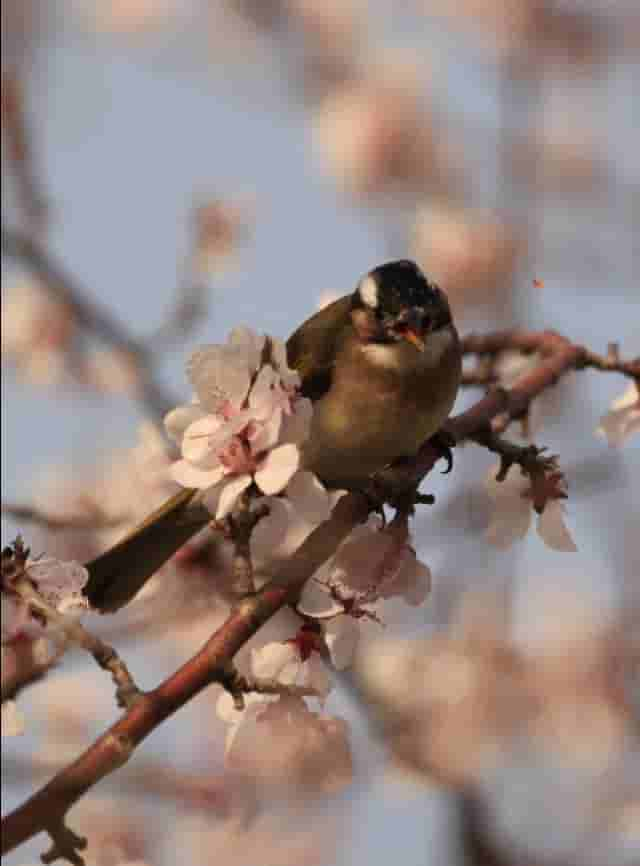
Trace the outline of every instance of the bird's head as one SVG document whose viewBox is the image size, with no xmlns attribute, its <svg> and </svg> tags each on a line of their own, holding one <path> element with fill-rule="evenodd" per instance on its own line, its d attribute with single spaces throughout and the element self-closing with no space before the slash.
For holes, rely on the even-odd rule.
<svg viewBox="0 0 640 866">
<path fill-rule="evenodd" d="M 387 344 L 406 341 L 412 344 L 420 351 L 424 351 L 430 334 L 451 324 L 451 315 L 446 295 L 438 286 L 429 281 L 414 262 L 407 260 L 398 260 L 378 266 L 361 279 L 353 295 L 351 315 L 354 326 L 362 341 Z"/>
</svg>

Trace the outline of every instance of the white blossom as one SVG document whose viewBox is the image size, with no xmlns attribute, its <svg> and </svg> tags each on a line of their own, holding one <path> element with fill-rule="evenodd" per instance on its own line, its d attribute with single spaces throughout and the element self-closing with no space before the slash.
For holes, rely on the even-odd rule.
<svg viewBox="0 0 640 866">
<path fill-rule="evenodd" d="M 333 686 L 318 653 L 314 651 L 308 652 L 295 640 L 284 642 L 271 642 L 258 649 L 253 649 L 251 653 L 251 671 L 256 680 L 274 680 L 286 686 L 293 685 L 306 687 L 314 690 L 321 702 L 325 700 Z"/>
<path fill-rule="evenodd" d="M 287 366 L 285 346 L 281 341 L 258 335 L 246 328 L 238 328 L 231 332 L 226 344 L 205 346 L 193 354 L 188 366 L 188 375 L 195 391 L 195 400 L 191 405 L 179 407 L 168 414 L 165 420 L 167 431 L 181 446 L 182 458 L 171 466 L 171 477 L 183 486 L 204 490 L 203 502 L 219 520 L 230 513 L 241 494 L 254 483 L 267 497 L 280 493 L 297 473 L 300 461 L 299 444 L 308 434 L 311 411 L 311 402 L 299 394 L 299 374 Z"/>
<path fill-rule="evenodd" d="M 600 424 L 596 432 L 600 435 L 607 438 L 608 444 L 612 447 L 621 446 L 624 442 L 640 432 L 640 394 L 636 385 L 632 382 L 623 394 L 612 402 L 610 409 L 600 420 Z"/>
</svg>

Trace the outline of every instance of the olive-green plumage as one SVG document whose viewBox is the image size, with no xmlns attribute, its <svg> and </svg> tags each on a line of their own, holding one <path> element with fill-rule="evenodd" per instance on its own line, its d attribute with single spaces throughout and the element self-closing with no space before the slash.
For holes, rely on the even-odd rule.
<svg viewBox="0 0 640 866">
<path fill-rule="evenodd" d="M 303 393 L 315 402 L 310 435 L 302 450 L 303 466 L 316 473 L 327 486 L 356 488 L 395 459 L 414 455 L 422 443 L 440 429 L 453 405 L 461 377 L 461 352 L 444 293 L 428 282 L 412 262 L 387 263 L 371 272 L 353 293 L 325 307 L 297 329 L 287 342 L 288 363 L 300 373 Z M 194 490 L 180 491 L 118 544 L 87 565 L 90 575 L 86 593 L 92 606 L 104 612 L 116 610 L 133 598 L 149 577 L 210 519 Z"/>
</svg>

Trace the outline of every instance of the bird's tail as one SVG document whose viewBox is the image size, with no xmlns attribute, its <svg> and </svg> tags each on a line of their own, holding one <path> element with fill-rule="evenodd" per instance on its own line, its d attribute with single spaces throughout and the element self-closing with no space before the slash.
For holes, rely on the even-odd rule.
<svg viewBox="0 0 640 866">
<path fill-rule="evenodd" d="M 191 502 L 197 490 L 183 489 L 168 500 L 128 534 L 124 539 L 86 565 L 90 577 L 84 591 L 92 607 L 102 612 L 113 612 L 129 602 L 156 571 L 197 532 L 211 520 L 211 515 L 200 505 Z"/>
</svg>

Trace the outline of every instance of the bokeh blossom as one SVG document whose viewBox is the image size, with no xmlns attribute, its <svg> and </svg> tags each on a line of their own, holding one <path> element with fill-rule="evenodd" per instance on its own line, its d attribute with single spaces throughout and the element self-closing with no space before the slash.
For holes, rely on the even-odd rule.
<svg viewBox="0 0 640 866">
<path fill-rule="evenodd" d="M 249 695 L 243 712 L 234 708 L 231 696 L 225 693 L 217 701 L 217 715 L 231 725 L 231 735 L 227 737 L 226 762 L 229 767 L 262 785 L 284 786 L 289 792 L 293 789 L 313 794 L 337 792 L 351 782 L 353 770 L 347 723 L 342 719 L 311 711 L 301 698 L 281 697 L 269 700 L 269 696 Z"/>
<path fill-rule="evenodd" d="M 188 372 L 197 397 L 191 405 L 177 408 L 168 414 L 165 420 L 167 431 L 181 446 L 182 458 L 171 466 L 171 475 L 180 485 L 205 490 L 203 502 L 218 520 L 228 515 L 243 492 L 253 484 L 265 495 L 281 493 L 299 469 L 300 457 L 298 446 L 307 436 L 311 412 L 311 402 L 299 394 L 299 375 L 287 366 L 285 345 L 279 341 L 260 336 L 248 329 L 234 329 L 226 344 L 206 346 L 195 353 L 190 362 Z"/>
</svg>

